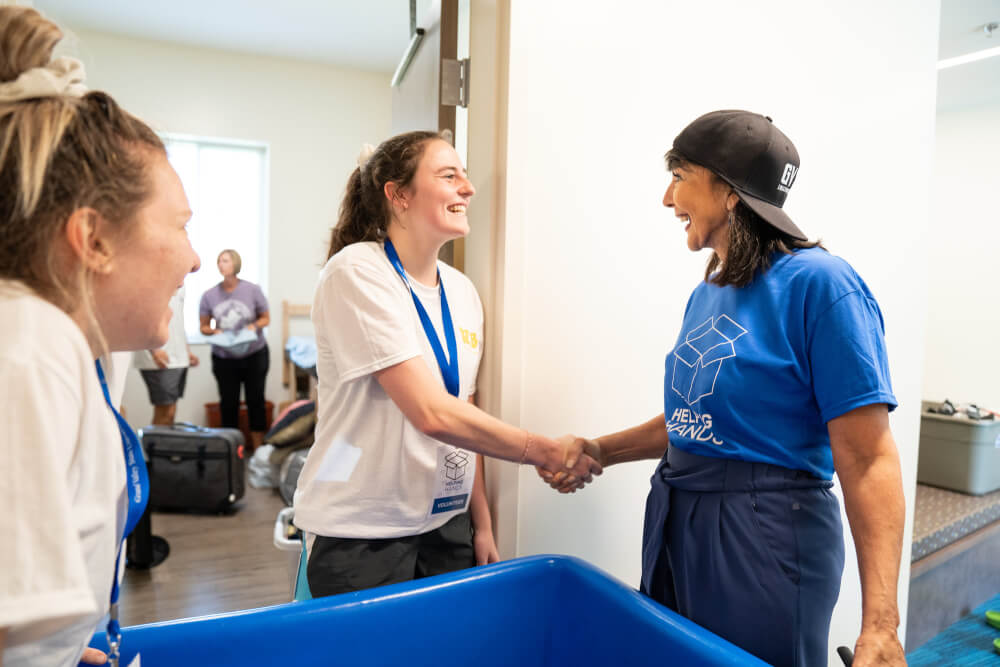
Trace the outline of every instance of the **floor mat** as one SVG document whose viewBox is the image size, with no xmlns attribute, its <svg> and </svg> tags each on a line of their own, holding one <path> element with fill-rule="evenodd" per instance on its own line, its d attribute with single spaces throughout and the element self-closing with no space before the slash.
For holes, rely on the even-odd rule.
<svg viewBox="0 0 1000 667">
<path fill-rule="evenodd" d="M 984 616 L 986 609 L 1000 609 L 1000 594 L 973 610 L 971 614 L 962 619 L 907 656 L 908 667 L 977 666 L 1000 666 L 1000 655 L 994 651 L 993 640 L 1000 636 L 1000 630 L 987 624 Z"/>
</svg>

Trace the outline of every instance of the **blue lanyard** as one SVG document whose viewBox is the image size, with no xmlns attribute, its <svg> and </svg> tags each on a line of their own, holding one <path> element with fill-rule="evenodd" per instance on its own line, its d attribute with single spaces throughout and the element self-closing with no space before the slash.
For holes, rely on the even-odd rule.
<svg viewBox="0 0 1000 667">
<path fill-rule="evenodd" d="M 105 399 L 117 422 L 122 441 L 127 471 L 126 483 L 128 500 L 128 512 L 123 536 L 116 555 L 113 583 L 112 584 L 107 632 L 110 651 L 111 664 L 117 665 L 118 651 L 121 641 L 120 625 L 118 619 L 118 600 L 119 596 L 118 571 L 122 544 L 135 527 L 144 513 L 149 497 L 149 483 L 147 469 L 138 437 L 127 422 L 116 409 L 111 400 L 106 380 L 100 361 L 96 361 L 96 368 Z"/>
<path fill-rule="evenodd" d="M 387 237 L 384 246 L 387 255 L 395 269 L 401 277 L 409 290 L 425 332 L 436 358 L 447 391 L 457 398 L 459 394 L 459 374 L 457 348 L 453 324 L 439 269 L 437 275 L 441 305 L 443 326 L 448 350 L 448 357 L 446 358 L 441 344 L 433 325 L 424 307 L 413 291 L 399 257 L 391 241 Z"/>
</svg>

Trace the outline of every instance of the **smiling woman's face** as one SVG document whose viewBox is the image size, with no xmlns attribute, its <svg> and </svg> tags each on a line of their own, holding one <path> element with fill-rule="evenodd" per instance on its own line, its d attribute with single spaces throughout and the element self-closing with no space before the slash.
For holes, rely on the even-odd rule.
<svg viewBox="0 0 1000 667">
<path fill-rule="evenodd" d="M 186 228 L 191 212 L 180 180 L 163 153 L 151 155 L 150 176 L 153 186 L 152 196 L 138 212 L 135 226 L 127 238 L 118 243 L 111 264 L 112 270 L 95 278 L 94 287 L 95 314 L 111 350 L 149 349 L 162 346 L 167 339 L 171 314 L 168 303 L 188 273 L 199 269 L 199 258 L 191 246 Z"/>
<path fill-rule="evenodd" d="M 729 212 L 738 199 L 729 186 L 707 169 L 698 165 L 688 163 L 674 167 L 671 171 L 671 181 L 663 197 L 663 205 L 674 209 L 675 215 L 686 223 L 687 243 L 690 250 L 696 251 L 710 247 L 723 258 L 728 244 L 728 226 Z"/>
<path fill-rule="evenodd" d="M 434 139 L 427 143 L 413 178 L 405 194 L 408 219 L 426 225 L 429 232 L 446 240 L 463 237 L 470 231 L 466 210 L 476 190 L 471 183 L 456 151 L 448 142 Z"/>
</svg>

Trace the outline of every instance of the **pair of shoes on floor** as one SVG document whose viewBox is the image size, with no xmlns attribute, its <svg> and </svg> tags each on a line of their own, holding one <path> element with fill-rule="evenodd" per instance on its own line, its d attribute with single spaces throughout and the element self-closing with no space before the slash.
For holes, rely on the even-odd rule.
<svg viewBox="0 0 1000 667">
<path fill-rule="evenodd" d="M 1000 629 L 1000 611 L 996 610 L 988 610 L 985 614 L 985 618 L 988 624 L 996 628 Z M 1000 654 L 1000 638 L 995 638 L 993 644 L 996 652 Z"/>
</svg>

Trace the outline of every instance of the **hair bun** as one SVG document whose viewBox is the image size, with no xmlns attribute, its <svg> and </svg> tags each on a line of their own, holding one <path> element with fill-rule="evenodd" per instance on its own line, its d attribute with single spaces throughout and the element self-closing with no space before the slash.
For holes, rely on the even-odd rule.
<svg viewBox="0 0 1000 667">
<path fill-rule="evenodd" d="M 0 102 L 14 102 L 29 99 L 64 96 L 80 97 L 87 93 L 87 88 L 84 84 L 85 72 L 83 64 L 78 60 L 66 56 L 53 59 L 47 66 L 32 68 L 22 73 L 17 79 L 0 84 Z"/>
<path fill-rule="evenodd" d="M 47 19 L 36 10 L 29 7 L 0 4 L 0 82 L 13 82 L 25 73 L 35 68 L 48 66 L 55 46 L 64 35 L 57 25 Z"/>
</svg>

